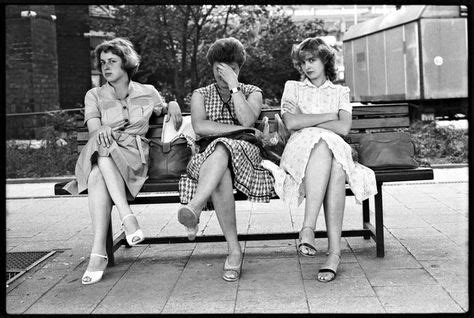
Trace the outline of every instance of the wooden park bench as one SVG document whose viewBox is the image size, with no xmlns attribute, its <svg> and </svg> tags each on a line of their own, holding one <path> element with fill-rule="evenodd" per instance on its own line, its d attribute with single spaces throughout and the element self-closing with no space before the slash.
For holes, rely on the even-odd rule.
<svg viewBox="0 0 474 318">
<path fill-rule="evenodd" d="M 383 201 L 382 186 L 385 182 L 391 182 L 433 179 L 433 170 L 427 166 L 414 169 L 402 169 L 380 170 L 375 171 L 378 194 L 374 197 L 375 224 L 370 223 L 369 200 L 362 201 L 362 207 L 363 224 L 361 229 L 349 230 L 342 230 L 342 237 L 363 237 L 367 239 L 373 238 L 376 244 L 376 257 L 384 257 Z M 353 106 L 353 119 L 351 132 L 345 138 L 350 144 L 357 145 L 361 135 L 368 132 L 386 132 L 410 127 L 409 104 L 381 104 L 383 105 Z M 164 180 L 147 179 L 139 194 L 131 204 L 145 204 L 176 203 L 180 202 L 178 191 L 178 179 Z M 298 232 L 290 232 L 288 233 L 265 233 L 239 234 L 238 238 L 242 241 L 298 239 Z M 112 226 L 110 222 L 108 231 L 107 246 L 107 252 L 109 259 L 109 265 L 114 265 L 114 252 L 122 245 L 128 246 L 123 231 L 113 239 Z M 189 242 L 186 236 L 166 236 L 164 237 L 146 237 L 142 244 L 156 244 L 185 243 Z M 147 137 L 155 136 L 160 137 L 164 118 L 151 116 L 150 127 Z M 257 127 L 265 115 L 269 118 L 270 130 L 275 129 L 274 113 L 279 113 L 279 108 L 274 109 L 263 109 L 256 124 Z M 225 241 L 224 235 L 203 235 L 196 237 L 195 242 L 220 242 Z M 79 152 L 88 140 L 88 133 L 86 128 L 80 128 L 77 135 Z M 55 195 L 65 195 L 69 194 L 61 188 L 67 182 L 63 182 L 55 185 Z M 235 200 L 246 200 L 246 195 L 234 190 Z M 323 231 L 315 231 L 315 238 L 327 237 L 327 233 Z M 353 195 L 351 191 L 347 186 L 345 195 Z"/>
</svg>

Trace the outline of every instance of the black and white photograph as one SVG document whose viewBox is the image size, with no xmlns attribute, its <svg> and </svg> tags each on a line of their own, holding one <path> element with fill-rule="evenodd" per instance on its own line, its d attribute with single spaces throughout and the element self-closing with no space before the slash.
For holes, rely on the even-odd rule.
<svg viewBox="0 0 474 318">
<path fill-rule="evenodd" d="M 413 4 L 400 2 L 283 3 L 127 2 L 114 4 L 21 2 L 2 5 L 4 21 L 5 233 L 5 291 L 1 315 L 142 314 L 459 314 L 470 315 L 469 270 L 469 146 L 472 88 L 469 56 L 472 6 L 465 2 Z"/>
</svg>

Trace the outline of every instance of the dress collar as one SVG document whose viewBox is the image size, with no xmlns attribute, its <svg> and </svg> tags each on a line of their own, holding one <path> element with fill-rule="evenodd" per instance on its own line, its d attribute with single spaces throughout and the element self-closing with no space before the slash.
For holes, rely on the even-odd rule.
<svg viewBox="0 0 474 318">
<path fill-rule="evenodd" d="M 106 82 L 103 86 L 103 88 L 107 95 L 112 98 L 117 99 L 115 95 L 115 91 L 112 85 L 108 82 Z M 128 97 L 132 97 L 132 96 L 136 90 L 135 88 L 136 84 L 134 81 L 130 80 L 128 86 Z"/>
<path fill-rule="evenodd" d="M 335 86 L 329 79 L 325 79 L 327 80 L 319 87 L 317 87 L 307 78 L 306 78 L 303 80 L 303 84 L 308 86 L 321 89 L 326 88 L 335 88 Z"/>
</svg>

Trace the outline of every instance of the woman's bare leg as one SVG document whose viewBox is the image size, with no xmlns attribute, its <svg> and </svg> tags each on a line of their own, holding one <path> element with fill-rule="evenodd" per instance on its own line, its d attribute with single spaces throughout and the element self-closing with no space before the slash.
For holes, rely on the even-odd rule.
<svg viewBox="0 0 474 318">
<path fill-rule="evenodd" d="M 88 193 L 89 209 L 92 221 L 94 236 L 91 254 L 92 253 L 96 253 L 102 255 L 106 255 L 106 239 L 111 216 L 112 206 L 112 200 L 107 189 L 104 179 L 97 165 L 94 165 L 90 173 L 88 180 Z M 91 257 L 87 269 L 93 271 L 104 270 L 107 264 L 103 258 L 95 257 Z"/>
<path fill-rule="evenodd" d="M 322 140 L 315 145 L 312 151 L 306 167 L 304 181 L 305 183 L 306 195 L 305 214 L 303 223 L 303 227 L 308 227 L 315 229 L 316 225 L 316 221 L 323 202 L 326 191 L 331 170 L 332 157 L 332 153 L 325 141 Z M 311 231 L 303 231 L 302 236 L 303 240 L 310 241 L 314 239 L 314 235 L 309 232 Z M 311 253 L 310 250 L 303 246 L 301 248 L 304 253 Z"/>
<path fill-rule="evenodd" d="M 333 158 L 331 170 L 331 174 L 324 202 L 324 209 L 328 238 L 328 250 L 329 254 L 326 263 L 322 266 L 336 268 L 339 261 L 339 258 L 333 254 L 340 255 L 341 247 L 340 247 L 345 201 L 345 173 L 341 165 Z M 331 279 L 334 275 L 331 273 L 326 272 L 318 274 L 320 279 L 327 280 Z"/>
<path fill-rule="evenodd" d="M 128 214 L 133 213 L 128 203 L 126 193 L 126 186 L 124 181 L 115 163 L 111 157 L 102 157 L 98 156 L 98 166 L 102 174 L 108 189 L 110 195 L 119 213 L 121 221 Z M 129 217 L 125 219 L 124 224 L 127 229 L 127 232 L 134 233 L 139 227 L 136 218 Z"/>
<path fill-rule="evenodd" d="M 221 143 L 217 143 L 214 152 L 210 155 L 208 157 L 201 166 L 199 174 L 198 186 L 197 187 L 196 192 L 193 198 L 189 203 L 196 210 L 198 218 L 201 210 L 209 198 L 218 186 L 228 168 L 229 156 L 230 156 L 226 147 Z"/>
<path fill-rule="evenodd" d="M 230 265 L 239 265 L 242 257 L 241 247 L 239 243 L 237 234 L 236 217 L 235 202 L 233 192 L 233 185 L 230 170 L 227 168 L 220 182 L 215 190 L 211 195 L 213 203 L 219 223 L 227 242 L 228 246 L 229 261 Z"/>
</svg>

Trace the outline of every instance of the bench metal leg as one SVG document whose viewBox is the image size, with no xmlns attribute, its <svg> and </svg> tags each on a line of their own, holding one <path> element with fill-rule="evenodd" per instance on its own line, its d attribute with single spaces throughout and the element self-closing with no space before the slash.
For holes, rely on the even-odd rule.
<svg viewBox="0 0 474 318">
<path fill-rule="evenodd" d="M 108 266 L 114 266 L 115 262 L 114 257 L 114 247 L 112 226 L 112 222 L 110 221 L 107 234 L 106 241 L 106 251 L 108 258 Z"/>
<path fill-rule="evenodd" d="M 363 222 L 363 228 L 367 228 L 366 224 L 369 223 L 370 223 L 370 212 L 369 203 L 369 199 L 367 199 L 362 202 Z M 370 234 L 366 234 L 362 237 L 367 240 L 371 238 Z"/>
<path fill-rule="evenodd" d="M 383 217 L 383 213 L 382 190 L 382 183 L 377 183 L 377 190 L 378 192 L 375 196 L 375 219 L 376 241 L 376 251 L 377 257 L 384 257 L 384 240 Z"/>
</svg>

